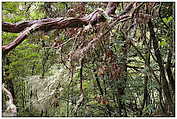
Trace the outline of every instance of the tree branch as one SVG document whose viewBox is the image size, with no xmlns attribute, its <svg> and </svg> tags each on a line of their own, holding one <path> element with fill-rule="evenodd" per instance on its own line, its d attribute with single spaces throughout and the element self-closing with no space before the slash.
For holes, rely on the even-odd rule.
<svg viewBox="0 0 177 119">
<path fill-rule="evenodd" d="M 146 63 L 146 59 L 145 58 L 142 54 L 140 50 L 139 52 L 139 49 L 131 42 L 130 41 L 131 44 L 138 53 L 140 56 L 145 62 L 149 69 L 149 70 L 153 75 L 155 79 L 158 83 L 160 86 L 161 84 L 154 71 L 150 65 Z"/>
<path fill-rule="evenodd" d="M 13 23 L 8 23 L 6 22 L 2 23 L 2 31 L 14 33 L 17 33 L 22 32 L 15 40 L 7 45 L 3 46 L 2 45 L 3 54 L 6 54 L 20 44 L 29 34 L 30 33 L 37 31 L 47 31 L 45 32 L 55 29 L 62 29 L 69 28 L 82 27 L 89 24 L 94 25 L 101 22 L 105 22 L 106 20 L 106 18 L 104 16 L 105 13 L 101 10 L 99 10 L 97 9 L 89 15 L 82 18 L 57 18 L 51 19 L 53 18 L 39 20 L 29 21 L 28 21 L 17 23 L 11 24 Z M 109 3 L 107 8 L 109 8 L 110 9 L 106 9 L 106 13 L 107 13 L 111 14 L 115 12 L 116 8 L 117 7 L 115 3 Z"/>
<path fill-rule="evenodd" d="M 167 102 L 173 110 L 172 111 L 173 115 L 174 114 L 174 110 L 173 106 L 174 108 L 173 101 L 171 95 L 171 93 L 168 85 L 169 85 L 167 80 L 166 77 L 165 72 L 164 61 L 163 61 L 159 47 L 158 39 L 157 39 L 154 31 L 154 27 L 151 20 L 150 22 L 149 20 L 148 25 L 150 33 L 150 40 L 151 38 L 153 42 L 153 46 L 155 54 L 157 61 L 158 64 L 160 69 L 160 73 L 162 77 L 162 86 L 166 99 L 167 97 Z"/>
</svg>

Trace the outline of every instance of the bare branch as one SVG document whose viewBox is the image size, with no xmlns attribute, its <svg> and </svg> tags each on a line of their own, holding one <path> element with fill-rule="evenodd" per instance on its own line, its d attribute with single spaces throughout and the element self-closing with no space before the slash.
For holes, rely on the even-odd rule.
<svg viewBox="0 0 177 119">
<path fill-rule="evenodd" d="M 9 91 L 4 87 L 4 83 L 2 86 L 2 89 L 6 94 L 9 99 L 6 103 L 7 109 L 6 107 L 5 113 L 4 111 L 2 115 L 5 116 L 16 116 L 17 112 L 16 107 L 13 103 L 13 97 L 10 91 Z"/>
<path fill-rule="evenodd" d="M 13 99 L 12 95 L 4 86 L 3 84 L 2 89 L 4 92 L 5 92 L 9 99 L 9 103 L 13 104 L 11 103 L 13 103 Z"/>
</svg>

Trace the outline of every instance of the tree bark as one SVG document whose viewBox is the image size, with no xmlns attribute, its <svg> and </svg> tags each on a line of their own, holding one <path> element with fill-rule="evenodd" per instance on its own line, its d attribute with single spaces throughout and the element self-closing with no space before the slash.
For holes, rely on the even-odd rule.
<svg viewBox="0 0 177 119">
<path fill-rule="evenodd" d="M 170 108 L 170 112 L 171 110 L 174 116 L 174 108 L 173 104 L 174 104 L 172 99 L 171 94 L 169 87 L 168 82 L 166 78 L 164 64 L 163 60 L 161 56 L 161 54 L 159 48 L 158 40 L 155 35 L 154 29 L 153 29 L 154 27 L 151 20 L 150 22 L 149 20 L 148 25 L 150 32 L 150 39 L 152 40 L 153 44 L 153 46 L 156 58 L 157 58 L 157 62 L 159 66 L 160 70 L 160 73 L 162 77 L 162 85 L 161 85 L 163 89 L 165 95 L 166 101 L 166 102 L 169 106 Z"/>
<path fill-rule="evenodd" d="M 17 33 L 21 32 L 21 34 L 13 41 L 7 45 L 2 46 L 2 48 L 3 54 L 7 54 L 10 51 L 16 47 L 31 33 L 37 31 L 42 31 L 47 32 L 54 29 L 59 29 L 72 28 L 81 27 L 85 26 L 89 24 L 94 25 L 101 22 L 105 22 L 106 21 L 105 14 L 106 13 L 110 15 L 115 13 L 115 11 L 117 7 L 117 3 L 108 3 L 106 11 L 100 10 L 98 9 L 86 16 L 81 18 L 51 18 L 39 20 L 27 21 L 16 23 L 12 24 L 12 23 L 3 22 L 2 25 L 2 31 L 6 32 Z M 116 19 L 120 19 L 125 18 L 120 16 L 120 17 Z"/>
</svg>

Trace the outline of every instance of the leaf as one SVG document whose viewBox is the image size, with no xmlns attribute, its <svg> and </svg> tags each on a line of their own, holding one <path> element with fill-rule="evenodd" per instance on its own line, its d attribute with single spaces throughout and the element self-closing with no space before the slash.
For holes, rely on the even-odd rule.
<svg viewBox="0 0 177 119">
<path fill-rule="evenodd" d="M 136 37 L 141 37 L 141 30 L 140 29 L 136 29 Z"/>
<path fill-rule="evenodd" d="M 167 44 L 167 42 L 165 41 L 161 41 L 160 44 L 160 46 L 166 46 Z"/>
<path fill-rule="evenodd" d="M 173 19 L 173 17 L 171 16 L 169 17 L 168 18 L 167 23 L 171 22 Z"/>
<path fill-rule="evenodd" d="M 173 17 L 171 16 L 167 18 L 163 18 L 162 20 L 167 24 L 173 20 Z"/>
<path fill-rule="evenodd" d="M 114 33 L 116 33 L 116 30 L 114 29 L 111 31 Z"/>
<path fill-rule="evenodd" d="M 47 40 L 49 39 L 49 36 L 48 35 L 44 35 L 43 34 L 42 39 Z"/>
<path fill-rule="evenodd" d="M 149 40 L 150 38 L 150 32 L 148 32 L 150 31 L 146 32 L 146 36 Z"/>
<path fill-rule="evenodd" d="M 168 20 L 167 19 L 167 18 L 164 18 L 162 19 L 164 23 L 165 21 L 166 25 Z"/>
</svg>

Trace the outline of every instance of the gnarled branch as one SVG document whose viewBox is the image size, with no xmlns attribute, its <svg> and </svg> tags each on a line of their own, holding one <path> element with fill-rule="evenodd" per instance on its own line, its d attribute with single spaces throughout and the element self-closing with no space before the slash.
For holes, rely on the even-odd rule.
<svg viewBox="0 0 177 119">
<path fill-rule="evenodd" d="M 98 10 L 98 9 L 89 15 L 82 18 L 57 18 L 51 19 L 53 18 L 38 20 L 21 22 L 19 23 L 13 23 L 15 24 L 5 22 L 3 23 L 2 24 L 2 30 L 6 32 L 8 32 L 17 33 L 22 32 L 15 40 L 7 45 L 3 46 L 2 45 L 3 54 L 6 54 L 20 44 L 29 34 L 30 33 L 37 31 L 49 31 L 55 29 L 62 29 L 69 28 L 82 27 L 89 24 L 94 25 L 100 22 L 105 22 L 106 20 L 105 16 L 104 18 L 104 13 L 102 10 Z M 112 4 L 110 8 L 110 9 L 105 10 L 109 12 L 105 12 L 111 14 L 116 10 L 116 4 Z M 111 3 L 108 4 L 108 5 L 109 6 Z M 112 9 L 113 8 L 115 9 Z"/>
</svg>

